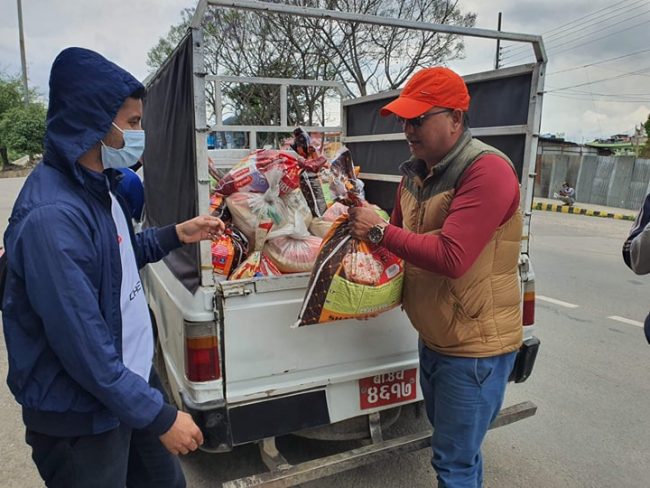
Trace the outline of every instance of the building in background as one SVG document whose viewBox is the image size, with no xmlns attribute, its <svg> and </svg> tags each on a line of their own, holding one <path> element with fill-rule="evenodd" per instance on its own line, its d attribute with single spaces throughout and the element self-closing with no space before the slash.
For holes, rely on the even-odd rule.
<svg viewBox="0 0 650 488">
<path fill-rule="evenodd" d="M 632 136 L 625 134 L 617 134 L 605 139 L 600 139 L 584 144 L 597 150 L 599 155 L 608 156 L 638 156 L 647 139 L 643 125 L 636 127 Z"/>
</svg>

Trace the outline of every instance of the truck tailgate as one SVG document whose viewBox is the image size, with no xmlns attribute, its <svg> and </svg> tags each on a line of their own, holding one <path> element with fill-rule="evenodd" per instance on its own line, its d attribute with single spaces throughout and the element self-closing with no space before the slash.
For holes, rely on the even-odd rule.
<svg viewBox="0 0 650 488">
<path fill-rule="evenodd" d="M 253 282 L 222 282 L 218 288 L 223 337 L 225 391 L 227 400 L 233 403 L 295 392 L 417 366 L 417 334 L 399 307 L 367 321 L 351 320 L 293 328 L 302 304 L 309 276 L 301 274 L 269 278 Z"/>
</svg>

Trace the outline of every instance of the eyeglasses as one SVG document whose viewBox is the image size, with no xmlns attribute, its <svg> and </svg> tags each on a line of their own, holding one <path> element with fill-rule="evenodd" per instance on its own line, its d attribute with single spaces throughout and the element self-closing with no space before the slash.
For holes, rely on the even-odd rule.
<svg viewBox="0 0 650 488">
<path fill-rule="evenodd" d="M 434 112 L 426 113 L 417 117 L 408 119 L 400 117 L 397 117 L 398 122 L 402 125 L 403 129 L 407 124 L 414 128 L 418 128 L 422 126 L 423 122 L 429 117 L 444 113 L 449 113 L 454 111 L 451 109 L 445 109 Z"/>
</svg>

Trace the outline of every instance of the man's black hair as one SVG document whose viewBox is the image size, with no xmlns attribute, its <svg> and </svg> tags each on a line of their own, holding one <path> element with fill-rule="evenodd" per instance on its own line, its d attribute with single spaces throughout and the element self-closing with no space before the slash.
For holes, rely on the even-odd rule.
<svg viewBox="0 0 650 488">
<path fill-rule="evenodd" d="M 469 129 L 470 127 L 470 120 L 468 112 L 463 112 L 463 126 L 465 129 Z"/>
<path fill-rule="evenodd" d="M 145 97 L 146 93 L 146 89 L 143 87 L 135 90 L 129 97 L 141 100 Z"/>
</svg>

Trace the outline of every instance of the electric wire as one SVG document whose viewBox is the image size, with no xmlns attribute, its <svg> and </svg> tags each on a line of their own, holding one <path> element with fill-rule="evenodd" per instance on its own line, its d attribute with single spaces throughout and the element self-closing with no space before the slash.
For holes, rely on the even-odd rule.
<svg viewBox="0 0 650 488">
<path fill-rule="evenodd" d="M 650 52 L 650 47 L 649 49 L 645 49 L 626 54 L 612 58 L 607 59 L 568 68 L 556 71 L 546 73 L 546 76 L 550 76 L 575 70 L 579 69 L 583 69 L 589 67 L 614 61 L 622 59 L 643 53 Z"/>
<path fill-rule="evenodd" d="M 650 103 L 650 99 L 603 99 L 593 100 L 590 98 L 586 98 L 583 96 L 579 96 L 569 95 L 561 93 L 549 93 L 548 95 L 565 99 L 571 100 L 588 102 L 609 103 L 618 103 L 616 104 L 632 103 L 636 104 L 643 103 Z"/>
<path fill-rule="evenodd" d="M 603 39 L 613 36 L 622 32 L 628 32 L 633 29 L 637 28 L 650 23 L 650 19 L 649 21 L 644 21 L 638 24 L 633 25 L 606 35 L 593 39 L 584 42 L 568 48 L 557 51 L 553 50 L 552 49 L 548 51 L 549 55 L 555 55 L 569 51 L 585 45 L 590 44 Z M 526 58 L 529 57 L 530 53 L 527 53 L 524 57 L 519 56 L 508 61 L 503 63 L 503 65 L 521 62 L 525 61 Z"/>
<path fill-rule="evenodd" d="M 637 28 L 650 23 L 650 20 L 646 20 L 636 24 L 623 28 L 600 37 L 595 38 L 564 49 L 557 50 L 557 49 L 571 44 L 576 41 L 589 37 L 598 33 L 592 33 L 582 36 L 570 41 L 554 46 L 548 46 L 547 50 L 549 54 L 556 55 L 582 46 L 588 44 L 619 34 L 623 32 L 628 32 L 633 29 Z M 507 59 L 503 59 L 504 63 L 511 63 L 529 57 L 530 53 L 523 53 L 512 56 Z M 611 27 L 634 19 L 626 19 L 625 21 L 619 22 L 612 25 Z"/>
<path fill-rule="evenodd" d="M 562 29 L 603 11 L 611 9 L 616 6 L 629 1 L 630 0 L 623 0 L 607 7 L 604 7 L 591 13 L 568 22 L 557 27 L 544 32 L 541 35 L 549 39 L 562 33 L 553 33 L 557 31 L 568 32 Z M 635 0 L 633 3 L 624 7 L 620 7 L 609 12 L 603 14 L 587 21 L 587 23 L 599 19 L 604 16 L 616 11 L 628 8 L 639 3 L 645 2 L 647 0 Z M 524 49 L 528 46 L 517 43 L 509 46 L 504 46 L 503 50 L 505 51 L 512 50 L 507 54 L 514 54 L 514 51 Z"/>
<path fill-rule="evenodd" d="M 580 87 L 603 82 L 622 78 L 639 74 L 644 73 L 650 71 L 650 67 L 646 67 L 641 69 L 617 75 L 613 77 L 592 81 L 586 82 L 581 83 L 560 88 L 549 90 L 545 90 L 545 93 L 549 93 L 554 92 L 567 90 L 568 89 Z"/>
</svg>

